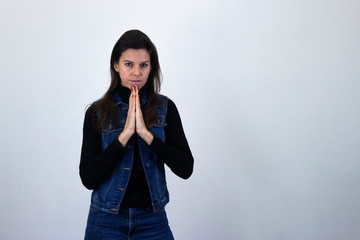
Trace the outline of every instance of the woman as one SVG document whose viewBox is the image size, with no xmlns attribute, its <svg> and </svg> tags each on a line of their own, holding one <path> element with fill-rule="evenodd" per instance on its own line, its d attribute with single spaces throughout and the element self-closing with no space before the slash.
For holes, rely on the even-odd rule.
<svg viewBox="0 0 360 240">
<path fill-rule="evenodd" d="M 155 46 L 145 34 L 138 30 L 130 30 L 123 34 L 114 46 L 110 60 L 111 80 L 110 87 L 101 99 L 93 103 L 86 112 L 84 121 L 83 138 L 80 166 L 80 176 L 85 188 L 92 189 L 91 204 L 87 224 L 85 239 L 173 239 L 164 208 L 169 201 L 169 197 L 165 177 L 164 163 L 178 176 L 187 180 L 192 174 L 194 161 L 183 130 L 179 114 L 175 105 L 170 99 L 158 93 L 160 89 L 160 67 Z"/>
</svg>

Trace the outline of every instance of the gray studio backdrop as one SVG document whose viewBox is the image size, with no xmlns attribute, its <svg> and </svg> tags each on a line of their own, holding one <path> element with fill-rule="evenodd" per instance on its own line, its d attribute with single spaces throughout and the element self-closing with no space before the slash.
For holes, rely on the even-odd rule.
<svg viewBox="0 0 360 240">
<path fill-rule="evenodd" d="M 360 107 L 360 2 L 356 0 L 316 0 L 150 1 L 1 0 L 0 5 L 0 151 L 0 240 L 19 240 L 26 239 L 43 240 L 83 239 L 91 193 L 82 186 L 78 173 L 84 112 L 87 105 L 100 97 L 108 87 L 110 75 L 108 63 L 113 45 L 125 30 L 137 28 L 147 33 L 157 46 L 163 72 L 162 93 L 173 99 L 179 110 L 187 137 L 195 159 L 195 169 L 192 177 L 185 181 L 167 172 L 171 201 L 167 207 L 169 220 L 176 239 L 245 240 L 305 240 L 325 239 L 354 240 L 360 238 Z"/>
</svg>

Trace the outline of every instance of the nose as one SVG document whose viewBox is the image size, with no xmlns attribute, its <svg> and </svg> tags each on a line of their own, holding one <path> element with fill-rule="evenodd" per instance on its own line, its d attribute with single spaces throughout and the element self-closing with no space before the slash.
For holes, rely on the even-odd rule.
<svg viewBox="0 0 360 240">
<path fill-rule="evenodd" d="M 139 66 L 135 66 L 134 68 L 134 72 L 132 73 L 136 76 L 139 76 L 141 74 L 140 71 L 140 67 Z"/>
</svg>

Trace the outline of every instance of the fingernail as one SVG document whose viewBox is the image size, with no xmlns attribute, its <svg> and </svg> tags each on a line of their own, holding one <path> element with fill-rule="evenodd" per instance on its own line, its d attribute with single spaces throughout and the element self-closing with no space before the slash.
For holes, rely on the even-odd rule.
<svg viewBox="0 0 360 240">
<path fill-rule="evenodd" d="M 133 86 L 131 86 L 131 91 L 133 91 Z"/>
</svg>

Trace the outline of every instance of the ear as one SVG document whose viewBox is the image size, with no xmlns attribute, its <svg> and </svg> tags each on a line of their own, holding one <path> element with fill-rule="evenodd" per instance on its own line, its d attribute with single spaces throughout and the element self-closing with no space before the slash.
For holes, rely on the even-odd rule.
<svg viewBox="0 0 360 240">
<path fill-rule="evenodd" d="M 113 66 L 116 72 L 119 72 L 119 62 L 115 62 Z"/>
</svg>

